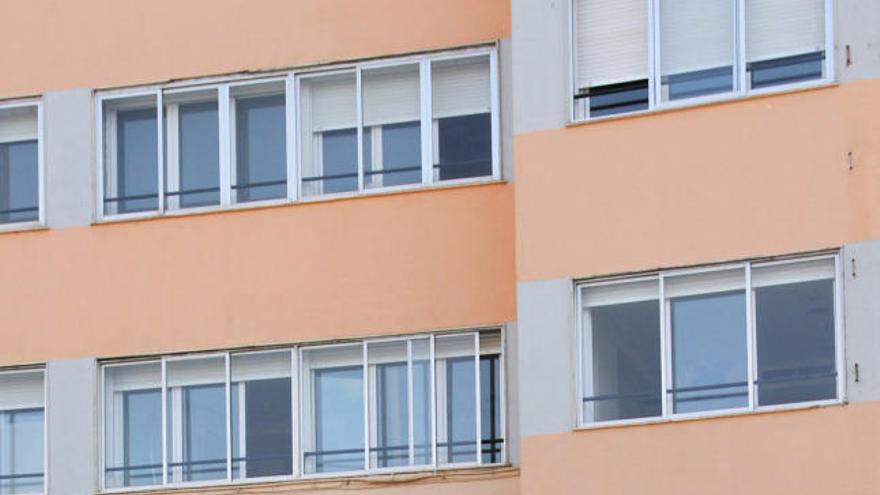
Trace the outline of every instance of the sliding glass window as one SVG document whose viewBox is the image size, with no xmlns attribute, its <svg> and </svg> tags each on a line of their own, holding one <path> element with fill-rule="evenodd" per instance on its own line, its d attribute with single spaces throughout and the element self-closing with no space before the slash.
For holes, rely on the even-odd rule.
<svg viewBox="0 0 880 495">
<path fill-rule="evenodd" d="M 0 373 L 0 495 L 35 494 L 45 493 L 44 449 L 45 445 L 44 376 L 43 371 L 14 371 Z"/>
<path fill-rule="evenodd" d="M 105 215 L 116 215 L 157 210 L 159 205 L 158 182 L 159 147 L 157 98 L 154 94 L 110 100 L 103 104 L 103 185 L 102 210 Z"/>
<path fill-rule="evenodd" d="M 37 105 L 31 104 L 10 106 L 0 106 L 0 225 L 17 223 L 36 222 L 40 220 L 40 190 L 41 172 L 39 146 L 39 110 Z"/>
<path fill-rule="evenodd" d="M 165 186 L 164 197 L 166 210 L 220 205 L 220 165 L 219 161 L 220 139 L 220 129 L 218 115 L 217 91 L 213 89 L 165 94 L 163 100 L 165 163 Z"/>
<path fill-rule="evenodd" d="M 230 88 L 230 124 L 231 138 L 231 203 L 243 203 L 282 199 L 287 196 L 287 156 L 286 97 L 284 80 L 265 83 L 238 85 Z"/>
<path fill-rule="evenodd" d="M 840 365 L 837 256 L 828 256 L 669 272 L 634 280 L 626 279 L 585 284 L 579 290 L 580 307 L 581 423 L 585 425 L 643 420 L 652 418 L 714 414 L 793 404 L 835 402 L 841 395 Z"/>
</svg>

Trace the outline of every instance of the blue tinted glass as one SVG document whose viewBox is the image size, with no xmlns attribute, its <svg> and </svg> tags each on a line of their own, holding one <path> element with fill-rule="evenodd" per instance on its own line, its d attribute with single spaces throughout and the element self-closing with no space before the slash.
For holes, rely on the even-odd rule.
<svg viewBox="0 0 880 495">
<path fill-rule="evenodd" d="M 124 444 L 123 473 L 123 486 L 139 486 L 160 484 L 162 480 L 161 429 L 161 395 L 158 389 L 152 390 L 142 390 L 123 393 L 123 440 Z"/>
<path fill-rule="evenodd" d="M 119 213 L 126 213 L 158 209 L 157 183 L 158 179 L 158 145 L 156 109 L 150 109 L 119 111 L 117 117 L 117 197 L 105 199 L 109 206 L 116 205 Z"/>
<path fill-rule="evenodd" d="M 181 104 L 179 108 L 179 144 L 180 148 L 179 165 L 180 191 L 168 191 L 172 193 L 179 193 L 180 207 L 193 207 L 219 204 L 219 156 L 218 111 L 216 102 Z"/>
<path fill-rule="evenodd" d="M 413 428 L 414 460 L 415 464 L 428 464 L 432 462 L 431 405 L 430 364 L 427 360 L 413 362 Z"/>
<path fill-rule="evenodd" d="M 421 182 L 421 129 L 419 121 L 399 124 L 385 125 L 381 127 L 383 170 L 366 173 L 368 184 L 370 176 L 378 178 L 377 185 L 385 187 L 417 183 Z M 365 148 L 365 158 L 369 156 L 370 150 Z M 369 169 L 365 163 L 365 171 Z"/>
<path fill-rule="evenodd" d="M 758 404 L 771 405 L 831 399 L 836 397 L 835 321 L 834 304 L 834 281 L 822 280 L 755 289 L 756 328 L 758 372 Z"/>
<path fill-rule="evenodd" d="M 611 87 L 592 88 L 589 99 L 590 111 L 590 116 L 594 118 L 611 115 L 639 111 L 648 109 L 649 102 L 648 87 L 647 81 Z"/>
<path fill-rule="evenodd" d="M 447 388 L 446 393 L 447 413 L 448 463 L 476 462 L 476 417 L 474 359 L 470 357 L 462 358 L 448 359 L 446 363 L 446 374 Z"/>
<path fill-rule="evenodd" d="M 407 363 L 395 363 L 376 366 L 378 431 L 376 459 L 378 460 L 378 467 L 388 467 L 409 465 L 408 405 Z"/>
<path fill-rule="evenodd" d="M 234 186 L 236 201 L 245 202 L 282 198 L 286 196 L 286 150 L 285 95 L 273 95 L 248 98 L 238 98 L 235 103 L 236 119 L 236 182 Z"/>
<path fill-rule="evenodd" d="M 326 194 L 343 192 L 356 191 L 358 187 L 357 131 L 353 129 L 330 131 L 323 132 L 321 140 L 322 146 L 322 156 L 323 174 L 319 179 L 323 186 L 322 192 Z M 364 135 L 366 144 L 367 133 L 365 129 Z"/>
<path fill-rule="evenodd" d="M 744 292 L 729 292 L 672 299 L 671 307 L 673 353 L 674 409 L 676 413 L 683 413 L 744 407 L 748 406 L 747 377 L 746 310 Z"/>
<path fill-rule="evenodd" d="M 754 89 L 818 79 L 823 77 L 824 51 L 795 56 L 750 63 L 748 67 L 751 75 L 751 85 Z"/>
<path fill-rule="evenodd" d="M 480 362 L 481 368 L 480 372 L 481 388 L 481 429 L 482 445 L 481 450 L 482 462 L 487 464 L 501 462 L 503 435 L 501 429 L 500 384 L 500 360 L 498 356 L 482 356 Z"/>
<path fill-rule="evenodd" d="M 439 170 L 439 180 L 449 180 L 476 177 L 492 176 L 492 146 L 491 113 L 463 116 L 438 119 L 438 131 L 439 163 L 435 164 L 435 169 Z"/>
<path fill-rule="evenodd" d="M 233 454 L 233 476 L 251 478 L 290 475 L 292 470 L 291 381 L 288 377 L 275 379 L 255 380 L 234 384 L 232 388 L 232 432 Z M 241 428 L 241 399 L 244 399 L 244 429 Z M 240 439 L 243 432 L 244 442 Z"/>
<path fill-rule="evenodd" d="M 201 480 L 224 479 L 226 475 L 226 438 L 225 385 L 206 385 L 206 386 L 181 387 L 180 436 L 176 446 L 182 450 L 176 454 L 173 429 L 169 431 L 169 460 L 169 479 L 188 482 Z M 173 408 L 173 390 L 169 390 L 169 418 L 175 418 Z"/>
<path fill-rule="evenodd" d="M 317 472 L 355 471 L 364 469 L 364 425 L 363 368 L 359 366 L 344 367 L 314 370 L 316 438 L 317 451 L 314 456 Z"/>
<path fill-rule="evenodd" d="M 664 83 L 668 88 L 668 100 L 674 100 L 729 92 L 733 92 L 733 67 L 722 67 L 718 68 L 698 71 L 688 73 L 671 75 L 664 78 Z"/>
<path fill-rule="evenodd" d="M 34 221 L 39 218 L 38 154 L 38 145 L 36 140 L 11 143 L 0 143 L 0 223 Z"/>
<path fill-rule="evenodd" d="M 0 437 L 0 495 L 14 494 L 42 493 L 44 481 L 44 450 L 44 413 L 42 408 L 0 412 L 0 431 L 6 434 Z"/>
</svg>

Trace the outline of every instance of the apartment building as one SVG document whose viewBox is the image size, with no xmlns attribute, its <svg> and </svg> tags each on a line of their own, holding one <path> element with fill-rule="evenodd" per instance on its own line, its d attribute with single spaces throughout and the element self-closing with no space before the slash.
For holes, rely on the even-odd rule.
<svg viewBox="0 0 880 495">
<path fill-rule="evenodd" d="M 0 36 L 0 274 L 0 329 L 7 345 L 0 346 L 0 495 L 84 495 L 124 493 L 531 494 L 561 493 L 684 494 L 868 494 L 880 491 L 880 303 L 880 222 L 870 212 L 880 193 L 880 141 L 873 109 L 880 100 L 880 6 L 860 0 L 353 0 L 13 1 Z"/>
</svg>

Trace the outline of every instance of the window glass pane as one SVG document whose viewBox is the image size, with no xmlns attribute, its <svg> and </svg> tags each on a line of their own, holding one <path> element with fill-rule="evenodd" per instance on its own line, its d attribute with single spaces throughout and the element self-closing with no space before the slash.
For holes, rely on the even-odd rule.
<svg viewBox="0 0 880 495">
<path fill-rule="evenodd" d="M 105 488 L 113 488 L 158 485 L 162 483 L 162 457 L 161 364 L 156 362 L 136 365 L 113 366 L 105 368 L 104 428 L 105 432 Z"/>
<path fill-rule="evenodd" d="M 300 81 L 300 119 L 301 135 L 300 148 L 301 156 L 302 194 L 306 196 L 354 191 L 358 190 L 357 104 L 356 75 L 350 73 L 304 78 Z M 370 134 L 364 131 L 365 146 Z"/>
<path fill-rule="evenodd" d="M 432 62 L 432 119 L 434 147 L 433 165 L 435 181 L 449 180 L 492 175 L 492 136 L 491 113 L 490 62 L 488 55 L 478 57 Z"/>
<path fill-rule="evenodd" d="M 669 296 L 669 318 L 671 323 L 673 379 L 671 396 L 675 413 L 682 413 L 739 408 L 748 406 L 746 311 L 744 287 L 744 273 L 741 269 L 667 279 L 666 291 Z"/>
<path fill-rule="evenodd" d="M 831 399 L 836 398 L 836 380 L 834 279 L 813 279 L 762 286 L 754 288 L 757 344 L 758 384 L 758 404 L 762 406 Z M 754 268 L 755 276 L 760 277 L 762 269 Z"/>
<path fill-rule="evenodd" d="M 22 107 L 20 108 L 0 109 L 0 224 L 17 222 L 34 221 L 39 220 L 39 190 L 37 116 L 36 107 Z"/>
<path fill-rule="evenodd" d="M 421 150 L 420 71 L 418 63 L 400 66 L 366 70 L 362 72 L 364 130 L 370 134 L 371 146 L 364 148 L 364 179 L 366 188 L 375 188 L 421 183 Z"/>
<path fill-rule="evenodd" d="M 587 423 L 661 416 L 661 363 L 659 293 L 659 281 L 652 281 L 617 284 L 584 289 L 584 302 L 582 346 L 583 421 Z"/>
<path fill-rule="evenodd" d="M 660 4 L 662 97 L 664 101 L 680 99 L 734 91 L 734 80 L 735 2 L 731 0 L 665 0 Z"/>
<path fill-rule="evenodd" d="M 375 468 L 384 468 L 409 465 L 409 428 L 408 357 L 407 342 L 403 341 L 368 343 L 368 352 L 370 384 L 370 407 L 371 429 L 370 434 L 371 450 L 370 467 Z"/>
<path fill-rule="evenodd" d="M 158 129 L 155 96 L 147 96 L 105 101 L 104 107 L 104 212 L 109 215 L 154 210 L 158 210 Z"/>
<path fill-rule="evenodd" d="M 437 447 L 439 464 L 447 464 L 476 462 L 476 427 L 477 421 L 475 367 L 476 345 L 473 334 L 451 336 L 438 336 L 435 340 L 437 394 L 438 443 Z"/>
<path fill-rule="evenodd" d="M 501 336 L 499 331 L 480 333 L 480 348 L 481 356 L 480 360 L 481 416 L 481 455 L 483 464 L 501 463 L 503 459 L 503 453 L 504 435 L 501 420 Z"/>
<path fill-rule="evenodd" d="M 163 97 L 164 107 L 165 183 L 165 197 L 166 207 L 170 210 L 203 206 L 218 205 L 220 201 L 219 178 L 219 130 L 217 93 L 214 89 L 185 93 L 168 94 Z"/>
<path fill-rule="evenodd" d="M 412 352 L 412 379 L 413 411 L 413 461 L 414 465 L 432 464 L 432 422 L 431 413 L 433 403 L 431 381 L 430 340 L 426 338 L 411 340 Z"/>
<path fill-rule="evenodd" d="M 747 0 L 745 4 L 746 8 L 746 46 L 747 68 L 752 89 L 822 78 L 824 75 L 825 41 L 825 0 Z"/>
<path fill-rule="evenodd" d="M 231 356 L 232 398 L 231 404 L 232 416 L 233 477 L 237 479 L 290 475 L 292 471 L 291 363 L 289 351 L 265 353 L 237 354 Z"/>
<path fill-rule="evenodd" d="M 44 489 L 44 419 L 43 396 L 43 372 L 38 372 L 0 374 L 0 495 L 42 493 Z"/>
<path fill-rule="evenodd" d="M 170 483 L 176 483 L 222 479 L 226 479 L 226 413 L 225 362 L 222 357 L 168 361 L 166 365 L 167 380 L 168 468 L 168 479 Z"/>
<path fill-rule="evenodd" d="M 230 92 L 232 97 L 230 109 L 234 123 L 232 144 L 234 148 L 232 155 L 233 163 L 232 196 L 233 202 L 239 203 L 284 198 L 287 193 L 286 136 L 286 109 L 285 86 L 283 82 L 278 82 L 249 86 L 233 87 Z"/>
<path fill-rule="evenodd" d="M 363 347 L 359 344 L 303 350 L 302 363 L 305 373 L 303 385 L 303 446 L 304 468 L 306 474 L 333 472 L 358 471 L 365 469 L 364 446 L 364 392 Z"/>
</svg>

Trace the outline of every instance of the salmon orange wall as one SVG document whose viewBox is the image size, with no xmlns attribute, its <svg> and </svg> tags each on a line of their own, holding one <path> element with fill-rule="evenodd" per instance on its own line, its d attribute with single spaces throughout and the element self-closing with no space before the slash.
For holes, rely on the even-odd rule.
<svg viewBox="0 0 880 495">
<path fill-rule="evenodd" d="M 608 274 L 745 257 L 822 249 L 880 237 L 880 81 L 872 80 L 795 93 L 524 134 L 515 136 L 518 279 L 523 281 Z M 847 153 L 853 151 L 854 170 L 850 170 Z"/>
<path fill-rule="evenodd" d="M 528 495 L 591 493 L 623 495 L 866 495 L 880 493 L 880 402 L 869 402 L 819 410 L 763 414 L 666 424 L 597 430 L 524 438 L 521 445 L 521 494 Z"/>
<path fill-rule="evenodd" d="M 50 90 L 127 85 L 249 70 L 259 70 L 354 58 L 379 56 L 487 42 L 510 36 L 509 0 L 73 0 L 5 0 L 2 7 L 5 21 L 0 32 L 0 67 L 4 67 L 0 83 L 0 98 L 40 93 Z"/>
<path fill-rule="evenodd" d="M 104 357 L 304 341 L 495 324 L 515 320 L 513 193 L 510 184 L 487 185 L 186 217 L 0 235 L 0 331 L 5 335 L 0 350 L 0 365 L 77 357 Z"/>
</svg>

